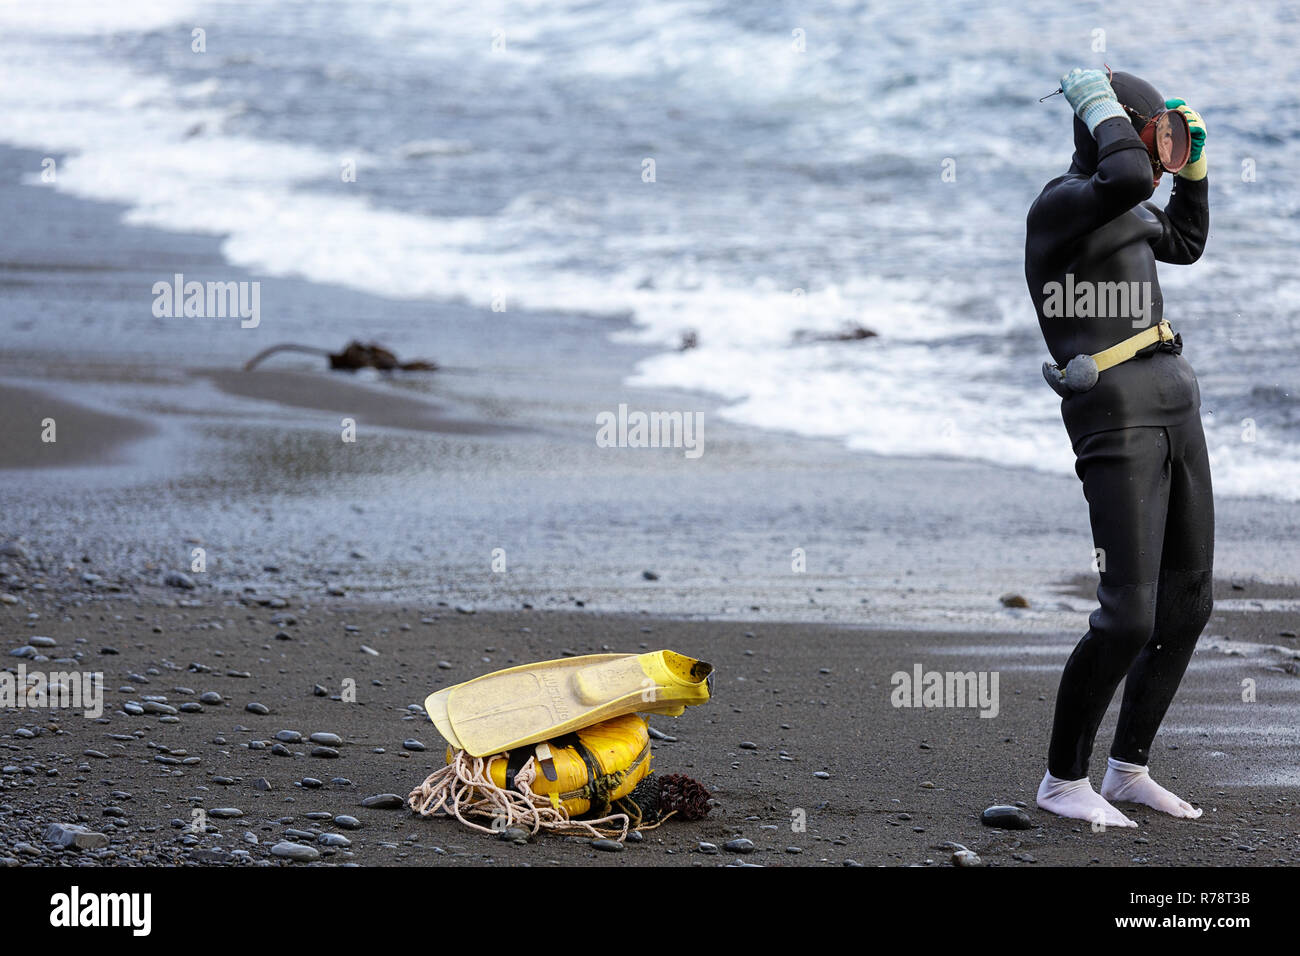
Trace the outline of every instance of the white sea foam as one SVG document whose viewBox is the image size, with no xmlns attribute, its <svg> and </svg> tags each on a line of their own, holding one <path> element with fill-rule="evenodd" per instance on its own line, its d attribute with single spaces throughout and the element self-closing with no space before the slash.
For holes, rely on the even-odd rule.
<svg viewBox="0 0 1300 956">
<path fill-rule="evenodd" d="M 97 37 L 122 32 L 144 32 L 191 21 L 200 4 L 186 0 L 0 0 L 0 34 Z"/>
<path fill-rule="evenodd" d="M 118 0 L 113 3 L 0 3 L 0 137 L 11 143 L 67 154 L 53 186 L 76 196 L 125 203 L 129 223 L 220 235 L 229 261 L 267 275 L 297 276 L 399 298 L 458 299 L 487 308 L 502 295 L 508 307 L 632 315 L 636 325 L 621 338 L 665 349 L 636 368 L 631 384 L 709 390 L 727 400 L 723 414 L 736 422 L 841 440 L 856 449 L 890 455 L 950 455 L 1069 473 L 1071 458 L 1053 398 L 1038 381 L 1035 323 L 1017 263 L 1024 209 L 1039 183 L 1058 171 L 1067 149 L 1024 131 L 1045 129 L 1054 113 L 1008 110 L 1013 129 L 971 133 L 965 113 L 945 112 L 952 90 L 979 90 L 984 110 L 1026 100 L 1012 73 L 990 63 L 1026 25 L 1001 9 L 968 17 L 968 29 L 945 31 L 865 6 L 858 14 L 738 26 L 691 2 L 626 7 L 574 1 L 334 4 L 338 34 L 391 40 L 435 69 L 453 69 L 489 53 L 496 34 L 504 41 L 499 68 L 520 77 L 601 83 L 615 108 L 630 107 L 627 81 L 699 106 L 701 125 L 718 116 L 794 115 L 790 156 L 737 152 L 717 158 L 737 186 L 702 197 L 685 194 L 671 147 L 662 146 L 659 184 L 640 182 L 640 151 L 631 156 L 626 182 L 566 190 L 522 181 L 514 199 L 485 214 L 433 217 L 379 206 L 340 178 L 340 163 L 355 160 L 359 173 L 396 157 L 415 166 L 491 154 L 493 142 L 419 134 L 376 155 L 357 142 L 289 143 L 228 132 L 235 107 L 218 104 L 224 83 L 214 75 L 179 83 L 126 65 L 99 37 L 170 29 L 187 45 L 189 24 L 216 23 L 229 6 Z M 1230 182 L 1222 188 L 1260 221 L 1260 252 L 1249 263 L 1222 260 L 1161 276 L 1170 300 L 1195 301 L 1214 292 L 1267 281 L 1273 307 L 1294 318 L 1300 285 L 1267 277 L 1286 274 L 1275 249 L 1289 247 L 1295 224 L 1277 213 L 1277 195 Z M 1217 424 L 1209 429 L 1217 491 L 1300 500 L 1300 450 L 1282 433 L 1264 428 L 1253 445 Z M 939 186 L 940 160 L 952 155 L 962 184 L 998 173 L 1021 177 L 1025 196 L 1016 209 L 976 188 Z M 875 36 L 891 70 L 845 59 L 847 22 Z M 853 324 L 879 333 L 864 341 L 796 344 L 801 332 L 834 332 Z M 926 32 L 927 57 L 948 66 L 914 70 L 893 45 L 901 31 L 904 49 Z M 1029 23 L 1047 46 L 1069 46 L 1068 27 L 1042 13 Z M 779 161 L 810 171 L 790 192 L 765 184 Z M 897 179 L 901 193 L 862 193 L 880 169 Z M 933 258 L 970 267 L 920 274 L 911 261 Z M 1202 341 L 1231 348 L 1233 331 L 1206 328 Z M 698 349 L 671 351 L 686 328 L 697 333 Z M 795 28 L 805 31 L 806 50 L 791 48 Z M 345 67 L 330 63 L 326 75 L 344 76 Z"/>
</svg>

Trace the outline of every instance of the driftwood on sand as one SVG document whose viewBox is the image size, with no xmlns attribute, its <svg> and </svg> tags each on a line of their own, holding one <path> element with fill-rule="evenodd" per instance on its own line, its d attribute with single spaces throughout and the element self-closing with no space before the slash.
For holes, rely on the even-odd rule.
<svg viewBox="0 0 1300 956">
<path fill-rule="evenodd" d="M 276 345 L 264 350 L 245 363 L 244 370 L 251 370 L 274 353 L 288 351 L 317 355 L 327 357 L 331 370 L 344 370 L 353 371 L 363 368 L 373 368 L 383 371 L 401 370 L 406 371 L 435 371 L 439 367 L 436 362 L 421 360 L 400 362 L 392 351 L 375 343 L 363 343 L 353 340 L 339 354 L 320 348 L 289 343 Z"/>
</svg>

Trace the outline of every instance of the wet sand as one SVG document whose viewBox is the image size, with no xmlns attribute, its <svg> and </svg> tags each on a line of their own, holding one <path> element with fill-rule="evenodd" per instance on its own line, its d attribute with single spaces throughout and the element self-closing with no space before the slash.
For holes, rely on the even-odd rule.
<svg viewBox="0 0 1300 956">
<path fill-rule="evenodd" d="M 79 465 L 112 465 L 123 461 L 125 445 L 155 432 L 148 422 L 138 418 L 98 411 L 80 404 L 63 400 L 46 390 L 17 387 L 0 383 L 0 407 L 5 411 L 0 417 L 0 460 L 6 468 L 55 468 Z"/>
<path fill-rule="evenodd" d="M 503 427 L 479 420 L 459 419 L 448 415 L 445 410 L 426 400 L 347 382 L 347 373 L 337 374 L 330 380 L 318 373 L 279 370 L 226 371 L 218 370 L 207 373 L 207 377 L 221 390 L 230 394 L 295 408 L 333 412 L 354 418 L 358 423 L 378 427 L 456 434 L 482 434 L 502 431 Z"/>
</svg>

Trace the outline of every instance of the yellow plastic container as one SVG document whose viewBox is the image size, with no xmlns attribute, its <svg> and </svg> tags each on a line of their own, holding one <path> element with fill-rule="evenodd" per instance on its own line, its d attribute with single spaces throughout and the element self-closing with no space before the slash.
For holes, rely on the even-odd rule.
<svg viewBox="0 0 1300 956">
<path fill-rule="evenodd" d="M 651 758 L 648 729 L 645 720 L 633 713 L 616 717 L 545 742 L 556 779 L 548 779 L 538 751 L 543 745 L 529 745 L 488 759 L 488 773 L 499 788 L 506 789 L 513 780 L 513 774 L 532 756 L 538 756 L 538 774 L 530 786 L 534 793 L 550 798 L 552 805 L 561 806 L 573 817 L 607 815 L 612 802 L 630 793 L 650 772 Z M 455 750 L 449 746 L 446 761 L 452 762 Z"/>
</svg>

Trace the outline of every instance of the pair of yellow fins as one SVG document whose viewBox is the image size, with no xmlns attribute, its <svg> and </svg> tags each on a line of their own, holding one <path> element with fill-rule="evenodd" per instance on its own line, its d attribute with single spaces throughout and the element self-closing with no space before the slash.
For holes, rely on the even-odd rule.
<svg viewBox="0 0 1300 956">
<path fill-rule="evenodd" d="M 596 654 L 528 664 L 491 673 L 431 694 L 424 705 L 439 732 L 452 746 L 480 758 L 548 740 L 610 718 L 631 713 L 681 714 L 686 706 L 706 702 L 710 696 L 713 665 L 666 650 L 642 654 Z"/>
</svg>

